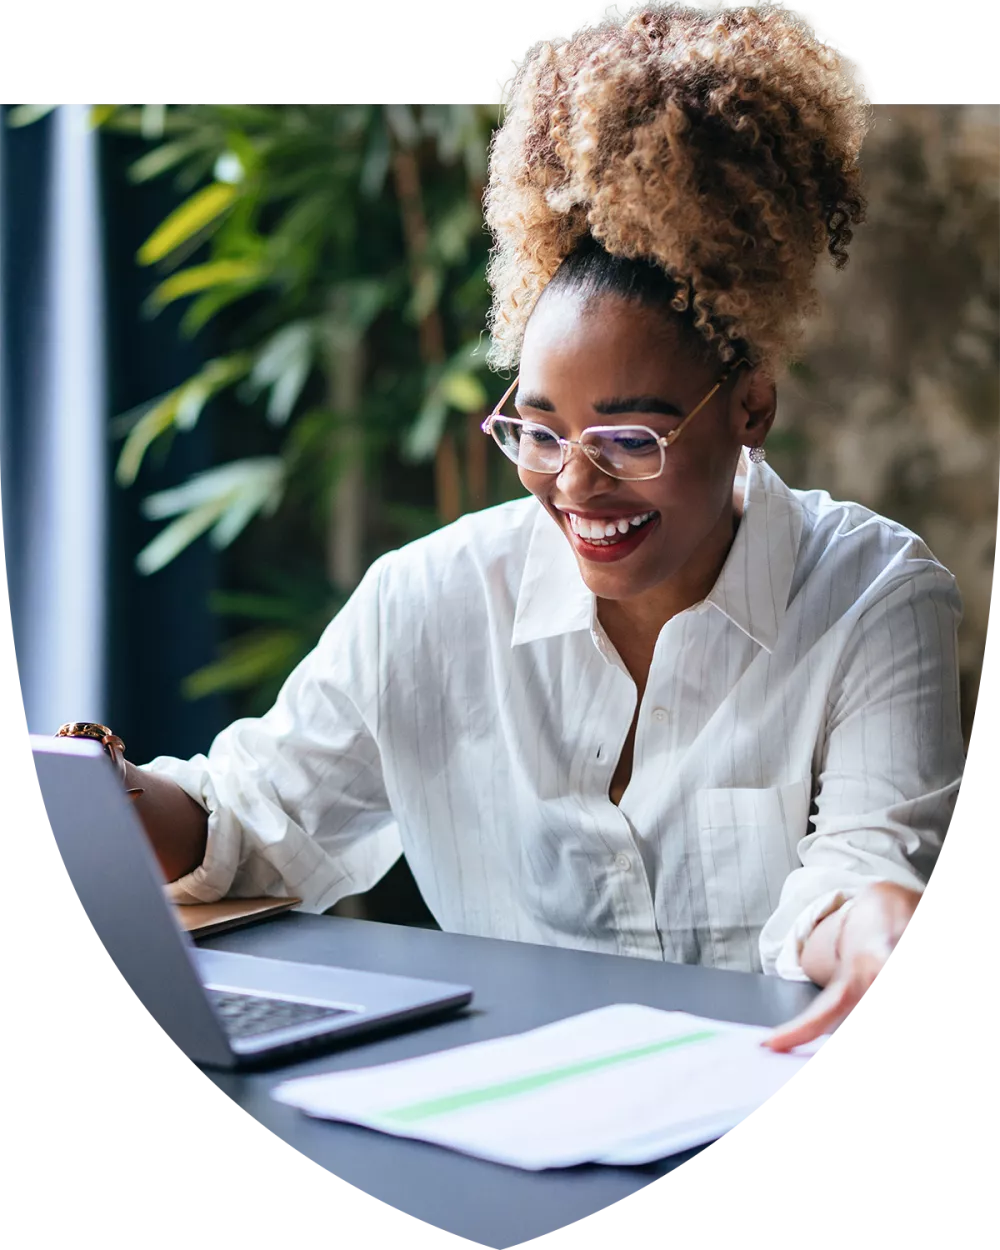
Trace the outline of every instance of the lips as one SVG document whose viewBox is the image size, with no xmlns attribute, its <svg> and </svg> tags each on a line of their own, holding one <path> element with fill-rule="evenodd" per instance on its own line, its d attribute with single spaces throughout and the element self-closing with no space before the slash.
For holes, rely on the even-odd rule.
<svg viewBox="0 0 1000 1250">
<path fill-rule="evenodd" d="M 658 512 L 625 515 L 582 518 L 577 514 L 563 513 L 563 523 L 574 549 L 583 558 L 594 563 L 608 563 L 624 559 L 635 551 L 659 524 L 660 516 Z M 618 523 L 622 521 L 630 522 L 641 516 L 647 518 L 639 524 L 629 524 L 627 532 L 621 534 Z M 592 533 L 599 533 L 603 527 L 604 537 L 592 539 L 579 533 L 577 529 L 585 527 Z"/>
</svg>

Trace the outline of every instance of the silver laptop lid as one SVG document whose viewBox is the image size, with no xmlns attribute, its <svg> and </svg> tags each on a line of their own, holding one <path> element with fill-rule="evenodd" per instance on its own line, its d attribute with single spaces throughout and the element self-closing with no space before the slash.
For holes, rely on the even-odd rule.
<svg viewBox="0 0 1000 1250">
<path fill-rule="evenodd" d="M 101 745 L 85 740 L 31 736 L 33 756 L 45 807 L 62 859 L 86 913 L 119 971 L 165 1032 L 192 1060 L 222 1066 L 232 1064 L 232 1050 L 203 993 L 192 958 L 192 946 L 178 925 L 164 892 L 163 876 L 144 831 Z"/>
</svg>

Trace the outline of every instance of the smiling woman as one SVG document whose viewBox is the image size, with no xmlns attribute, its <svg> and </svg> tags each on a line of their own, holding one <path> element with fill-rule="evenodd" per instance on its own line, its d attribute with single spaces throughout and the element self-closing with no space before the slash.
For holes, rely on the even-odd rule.
<svg viewBox="0 0 1000 1250">
<path fill-rule="evenodd" d="M 528 497 L 472 515 L 377 561 L 264 718 L 237 721 L 191 761 L 162 757 L 127 778 L 178 902 L 267 893 L 295 894 L 314 912 L 373 885 L 404 851 L 428 905 L 443 929 L 810 979 L 828 987 L 809 1014 L 774 1035 L 779 1049 L 817 1035 L 847 1013 L 885 961 L 917 903 L 949 822 L 962 768 L 955 648 L 959 603 L 954 581 L 914 533 L 857 505 L 786 486 L 762 459 L 777 407 L 778 377 L 814 300 L 813 270 L 825 249 L 839 267 L 863 208 L 857 164 L 868 108 L 835 54 L 789 13 L 764 6 L 716 13 L 651 6 L 528 53 L 492 150 L 486 217 L 495 237 L 491 361 L 521 372 L 483 428 L 516 465 Z"/>
</svg>

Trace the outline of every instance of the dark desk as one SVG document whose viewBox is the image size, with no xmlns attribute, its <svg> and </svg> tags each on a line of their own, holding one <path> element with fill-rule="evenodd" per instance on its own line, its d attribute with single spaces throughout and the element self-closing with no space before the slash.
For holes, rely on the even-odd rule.
<svg viewBox="0 0 1000 1250">
<path fill-rule="evenodd" d="M 314 1120 L 269 1098 L 268 1090 L 279 1081 L 294 1076 L 383 1063 L 525 1030 L 613 1002 L 634 1002 L 740 1022 L 768 1025 L 784 1021 L 806 1005 L 816 991 L 812 986 L 758 976 L 441 933 L 349 919 L 290 914 L 258 926 L 210 938 L 199 944 L 217 949 L 466 983 L 475 989 L 474 1001 L 462 1015 L 251 1076 L 209 1071 L 211 1079 L 254 1118 L 327 1170 L 388 1204 L 443 1229 L 500 1250 L 569 1224 L 617 1201 L 668 1172 L 691 1153 L 640 1168 L 612 1168 L 596 1165 L 531 1174 L 478 1160 L 425 1143 L 394 1138 L 358 1127 Z"/>
</svg>

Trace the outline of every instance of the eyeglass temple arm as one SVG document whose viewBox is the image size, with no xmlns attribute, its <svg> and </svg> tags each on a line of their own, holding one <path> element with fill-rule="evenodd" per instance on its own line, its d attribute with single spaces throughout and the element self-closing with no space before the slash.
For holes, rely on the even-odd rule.
<svg viewBox="0 0 1000 1250">
<path fill-rule="evenodd" d="M 751 364 L 744 356 L 728 367 L 706 396 L 692 409 L 682 421 L 680 425 L 673 430 L 660 441 L 668 446 L 677 439 L 685 427 L 700 410 L 709 402 L 719 389 L 738 368 L 745 364 Z"/>
<path fill-rule="evenodd" d="M 733 373 L 744 364 L 751 364 L 745 357 L 741 358 L 727 369 L 709 392 L 683 420 L 680 425 L 667 436 L 666 440 L 668 444 L 675 440 L 690 420 L 708 403 L 718 390 Z M 490 414 L 481 425 L 481 430 L 485 433 L 491 433 L 493 423 L 517 386 L 519 381 L 518 375 Z"/>
<path fill-rule="evenodd" d="M 519 381 L 519 375 L 518 375 L 490 414 L 484 421 L 481 426 L 481 430 L 485 433 L 491 433 L 493 422 L 500 412 L 517 386 Z"/>
</svg>

